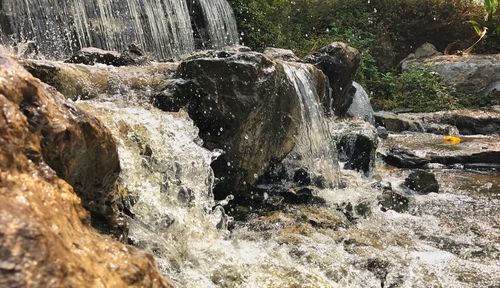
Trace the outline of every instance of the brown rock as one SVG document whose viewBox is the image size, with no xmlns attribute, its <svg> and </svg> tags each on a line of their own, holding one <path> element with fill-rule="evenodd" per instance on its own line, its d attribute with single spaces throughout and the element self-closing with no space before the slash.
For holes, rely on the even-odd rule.
<svg viewBox="0 0 500 288">
<path fill-rule="evenodd" d="M 91 213 L 93 226 L 106 233 L 111 233 L 118 236 L 126 233 L 126 222 L 121 218 L 122 200 L 118 193 L 113 193 L 116 180 L 120 171 L 120 165 L 116 148 L 116 144 L 110 133 L 98 120 L 75 107 L 53 88 L 37 81 L 31 75 L 15 64 L 10 63 L 6 65 L 14 65 L 15 76 L 12 82 L 5 86 L 6 95 L 18 95 L 22 97 L 17 102 L 22 113 L 27 117 L 30 131 L 40 136 L 41 154 L 44 160 L 57 174 L 61 178 L 67 181 L 81 198 L 84 206 Z"/>
<path fill-rule="evenodd" d="M 54 87 L 67 98 L 72 100 L 83 99 L 91 99 L 103 94 L 113 95 L 117 94 L 123 97 L 128 95 L 139 96 L 146 96 L 150 95 L 152 91 L 160 90 L 168 81 L 167 75 L 173 72 L 178 65 L 174 63 L 152 63 L 142 66 L 126 66 L 118 67 L 101 65 L 95 66 L 67 63 L 45 60 L 24 60 L 22 64 L 31 74 L 42 81 Z"/>
<path fill-rule="evenodd" d="M 135 249 L 100 235 L 88 226 L 90 215 L 83 209 L 80 199 L 68 183 L 57 177 L 56 172 L 79 184 L 82 192 L 94 185 L 96 191 L 113 180 L 106 178 L 118 171 L 113 155 L 98 164 L 96 153 L 113 153 L 112 140 L 96 120 L 63 102 L 61 95 L 54 92 L 33 77 L 12 60 L 0 56 L 0 287 L 172 287 L 158 272 L 151 257 Z M 50 162 L 56 167 L 54 172 L 49 166 Z M 83 171 L 76 169 L 81 163 Z M 97 177 L 101 179 L 86 179 L 86 177 Z M 95 172 L 87 171 L 94 166 Z"/>
</svg>

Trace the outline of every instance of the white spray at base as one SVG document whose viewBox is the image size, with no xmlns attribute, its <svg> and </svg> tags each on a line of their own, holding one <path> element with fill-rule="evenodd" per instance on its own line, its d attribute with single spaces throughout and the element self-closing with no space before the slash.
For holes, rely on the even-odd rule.
<svg viewBox="0 0 500 288">
<path fill-rule="evenodd" d="M 98 117 L 110 129 L 117 140 L 122 169 L 121 180 L 125 192 L 135 199 L 131 211 L 134 216 L 130 218 L 130 239 L 135 245 L 152 253 L 164 274 L 172 279 L 178 287 L 419 287 L 494 287 L 500 280 L 498 216 L 499 199 L 489 199 L 447 189 L 444 193 L 415 197 L 409 213 L 381 212 L 375 198 L 381 193 L 355 172 L 343 172 L 343 181 L 350 184 L 348 189 L 324 189 L 317 192 L 327 203 L 322 206 L 293 206 L 240 223 L 231 232 L 227 228 L 228 218 L 213 199 L 212 191 L 214 180 L 210 163 L 219 153 L 206 150 L 197 136 L 199 131 L 185 113 L 166 113 L 146 105 L 89 101 L 83 101 L 79 105 Z M 344 202 L 365 203 L 371 211 L 366 218 L 360 217 L 355 223 L 348 221 L 337 205 Z M 388 171 L 381 171 L 389 181 L 405 177 Z"/>
</svg>

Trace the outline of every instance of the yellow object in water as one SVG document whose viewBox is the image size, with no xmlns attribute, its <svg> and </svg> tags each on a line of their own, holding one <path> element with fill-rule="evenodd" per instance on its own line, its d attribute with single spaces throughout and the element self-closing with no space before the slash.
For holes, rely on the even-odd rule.
<svg viewBox="0 0 500 288">
<path fill-rule="evenodd" d="M 462 141 L 463 140 L 459 137 L 455 136 L 445 136 L 444 138 L 444 142 L 447 144 L 453 145 L 457 145 L 461 143 Z"/>
</svg>

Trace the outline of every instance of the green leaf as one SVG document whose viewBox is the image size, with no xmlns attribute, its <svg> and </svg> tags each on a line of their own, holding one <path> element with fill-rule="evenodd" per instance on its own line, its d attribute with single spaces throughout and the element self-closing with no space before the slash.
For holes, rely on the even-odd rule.
<svg viewBox="0 0 500 288">
<path fill-rule="evenodd" d="M 478 22 L 474 20 L 469 20 L 471 21 L 467 21 L 467 23 L 471 24 L 472 27 L 477 35 L 480 36 L 482 35 L 482 25 L 478 23 Z"/>
</svg>

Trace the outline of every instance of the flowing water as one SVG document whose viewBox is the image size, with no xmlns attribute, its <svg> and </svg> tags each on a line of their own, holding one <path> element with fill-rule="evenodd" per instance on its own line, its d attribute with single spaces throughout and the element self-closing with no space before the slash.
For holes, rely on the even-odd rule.
<svg viewBox="0 0 500 288">
<path fill-rule="evenodd" d="M 372 187 L 373 182 L 352 171 L 342 171 L 342 181 L 349 184 L 346 189 L 321 189 L 316 193 L 327 202 L 320 206 L 304 205 L 290 205 L 284 210 L 254 216 L 244 222 L 235 222 L 223 212 L 226 201 L 215 203 L 212 193 L 214 178 L 210 163 L 220 155 L 219 151 L 206 151 L 197 135 L 199 131 L 184 112 L 167 113 L 133 100 L 125 101 L 108 97 L 102 101 L 78 101 L 80 106 L 100 118 L 117 139 L 122 168 L 121 181 L 124 190 L 135 199 L 130 209 L 130 242 L 154 254 L 162 271 L 180 287 L 473 287 L 497 287 L 500 282 L 500 222 L 500 192 L 494 176 L 479 178 L 473 175 L 463 181 L 469 185 L 458 185 L 456 179 L 443 172 L 439 181 L 449 181 L 454 184 L 441 193 L 412 197 L 409 211 L 404 213 L 381 212 L 376 199 L 382 192 Z M 286 66 L 287 73 L 301 93 L 302 116 L 308 129 L 303 129 L 310 139 L 297 138 L 315 160 L 336 161 L 332 158 L 324 159 L 332 151 L 319 149 L 317 135 L 324 127 L 318 112 L 317 101 L 309 98 L 316 95 L 310 91 L 309 76 L 301 66 Z M 389 168 L 379 162 L 376 172 L 392 182 L 396 190 L 408 171 Z M 350 203 L 355 207 L 352 219 L 346 218 L 345 203 Z"/>
<path fill-rule="evenodd" d="M 208 31 L 210 36 L 212 47 L 217 49 L 229 45 L 236 45 L 239 41 L 239 37 L 235 20 L 232 8 L 226 0 L 199 0 L 199 2 L 203 12 L 205 20 L 208 25 Z"/>
<path fill-rule="evenodd" d="M 1 35 L 11 37 L 13 42 L 32 41 L 36 42 L 40 51 L 47 56 L 58 59 L 64 58 L 80 48 L 92 46 L 108 50 L 124 51 L 130 43 L 136 43 L 159 59 L 167 59 L 196 50 L 189 11 L 185 0 L 78 0 L 1 0 L 1 11 L 2 20 Z M 210 35 L 210 41 L 218 46 L 230 45 L 239 43 L 235 20 L 230 5 L 224 0 L 217 1 L 204 4 L 204 10 Z"/>
<path fill-rule="evenodd" d="M 307 167 L 309 171 L 316 175 L 320 175 L 333 187 L 338 185 L 339 175 L 339 168 L 337 162 L 337 154 L 333 139 L 328 128 L 322 106 L 318 97 L 317 85 L 318 78 L 313 75 L 311 69 L 315 68 L 305 64 L 282 62 L 285 73 L 294 86 L 298 96 L 301 110 L 301 122 L 302 126 L 296 140 L 296 145 L 292 153 L 300 155 L 301 160 L 298 166 Z"/>
</svg>

